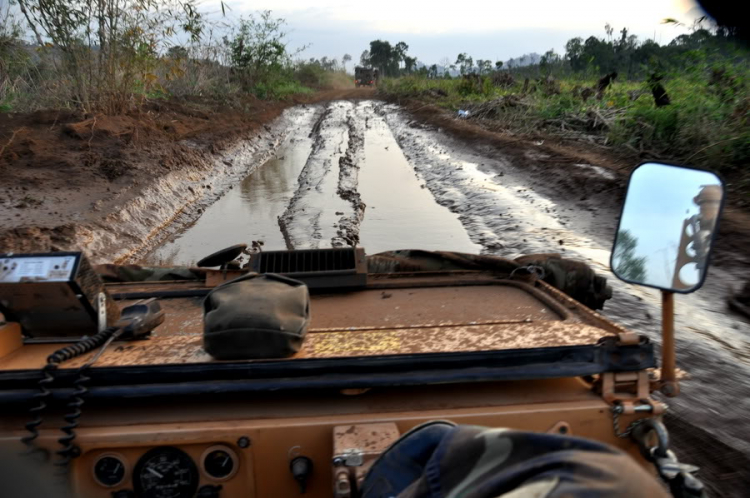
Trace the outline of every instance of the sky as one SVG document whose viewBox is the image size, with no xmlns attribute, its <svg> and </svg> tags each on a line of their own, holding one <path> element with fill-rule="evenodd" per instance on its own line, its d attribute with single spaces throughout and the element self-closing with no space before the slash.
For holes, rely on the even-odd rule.
<svg viewBox="0 0 750 498">
<path fill-rule="evenodd" d="M 474 0 L 470 2 L 450 1 L 371 0 L 364 2 L 337 0 L 229 0 L 224 2 L 229 8 L 228 17 L 235 18 L 253 11 L 268 9 L 288 22 L 290 48 L 311 45 L 303 52 L 306 58 L 323 56 L 341 58 L 344 53 L 350 54 L 356 62 L 372 40 L 381 39 L 396 43 L 404 40 L 409 46 L 409 53 L 428 65 L 439 62 L 446 57 L 453 63 L 460 52 L 466 52 L 476 59 L 506 60 L 531 52 L 543 53 L 551 48 L 562 54 L 567 40 L 576 36 L 605 36 L 604 25 L 610 22 L 616 33 L 624 26 L 642 39 L 654 38 L 661 43 L 666 43 L 687 29 L 662 24 L 662 19 L 670 17 L 690 24 L 701 15 L 692 0 L 573 0 Z M 202 8 L 216 11 L 220 10 L 220 0 L 203 0 Z"/>
<path fill-rule="evenodd" d="M 713 173 L 696 170 L 690 170 L 653 164 L 644 165 L 634 171 L 630 183 L 619 229 L 628 231 L 639 241 L 635 251 L 637 257 L 646 257 L 646 283 L 664 288 L 671 288 L 672 281 L 683 224 L 685 219 L 699 212 L 698 206 L 692 201 L 704 185 L 719 185 L 721 183 Z M 688 266 L 682 274 L 685 284 L 698 283 L 698 273 Z"/>
</svg>

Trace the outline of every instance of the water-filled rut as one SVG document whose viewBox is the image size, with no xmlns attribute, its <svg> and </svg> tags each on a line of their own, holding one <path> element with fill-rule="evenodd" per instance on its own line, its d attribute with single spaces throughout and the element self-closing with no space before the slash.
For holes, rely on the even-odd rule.
<svg viewBox="0 0 750 498">
<path fill-rule="evenodd" d="M 360 244 L 370 253 L 399 248 L 446 249 L 479 253 L 481 246 L 471 241 L 458 216 L 438 203 L 406 159 L 384 118 L 375 109 L 381 105 L 370 101 L 357 102 L 337 101 L 331 103 L 290 110 L 294 114 L 285 138 L 272 159 L 251 169 L 251 173 L 214 203 L 196 220 L 141 259 L 146 263 L 188 265 L 217 250 L 241 242 L 262 241 L 264 250 L 336 247 Z"/>
</svg>

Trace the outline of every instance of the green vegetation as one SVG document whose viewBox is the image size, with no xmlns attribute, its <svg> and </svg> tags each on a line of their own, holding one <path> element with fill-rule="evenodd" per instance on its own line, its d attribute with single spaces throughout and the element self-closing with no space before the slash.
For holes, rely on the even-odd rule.
<svg viewBox="0 0 750 498">
<path fill-rule="evenodd" d="M 633 236 L 628 230 L 621 230 L 617 236 L 617 242 L 613 258 L 615 270 L 618 276 L 629 280 L 633 282 L 638 282 L 642 283 L 646 281 L 646 267 L 647 257 L 636 257 L 636 248 L 638 244 L 638 239 Z"/>
<path fill-rule="evenodd" d="M 252 96 L 263 99 L 285 99 L 291 95 L 309 93 L 318 88 L 329 86 L 333 80 L 341 81 L 345 69 L 334 60 L 298 62 L 299 52 L 288 51 L 284 20 L 274 18 L 269 10 L 244 18 L 233 24 L 224 18 L 219 22 L 210 22 L 198 10 L 196 0 L 15 0 L 15 11 L 8 4 L 0 14 L 0 112 L 21 112 L 44 108 L 75 108 L 88 112 L 121 113 L 137 108 L 149 99 L 194 96 L 228 102 Z M 347 63 L 352 57 L 345 55 L 343 59 Z"/>
<path fill-rule="evenodd" d="M 396 77 L 401 74 L 410 74 L 416 66 L 417 58 L 406 55 L 409 48 L 406 43 L 402 41 L 392 46 L 389 41 L 375 40 L 370 43 L 370 49 L 363 52 L 360 58 L 360 65 L 367 67 L 377 68 L 382 76 Z M 403 68 L 400 67 L 403 62 Z"/>
<path fill-rule="evenodd" d="M 620 37 L 612 38 L 612 28 L 607 27 L 608 38 L 576 38 L 568 42 L 564 56 L 548 51 L 536 63 L 518 67 L 518 59 L 492 65 L 489 61 L 475 61 L 463 52 L 450 68 L 456 76 L 423 66 L 413 74 L 381 81 L 381 91 L 394 98 L 411 98 L 427 101 L 451 110 L 469 110 L 469 119 L 480 120 L 492 128 L 533 135 L 540 132 L 612 146 L 636 155 L 676 160 L 717 170 L 727 175 L 734 190 L 749 191 L 750 179 L 746 166 L 750 160 L 750 110 L 748 48 L 734 42 L 729 32 L 720 28 L 707 29 L 698 24 L 690 34 L 682 35 L 667 45 L 659 45 L 650 40 L 641 43 L 623 29 Z M 668 104 L 656 105 L 654 94 L 665 90 Z M 602 77 L 617 72 L 609 85 Z"/>
</svg>

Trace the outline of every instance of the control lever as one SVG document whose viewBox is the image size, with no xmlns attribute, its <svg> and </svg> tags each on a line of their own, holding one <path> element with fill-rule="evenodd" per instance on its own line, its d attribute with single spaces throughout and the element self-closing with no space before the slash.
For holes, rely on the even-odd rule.
<svg viewBox="0 0 750 498">
<path fill-rule="evenodd" d="M 219 498 L 222 487 L 221 485 L 203 485 L 198 491 L 196 498 Z"/>
<path fill-rule="evenodd" d="M 298 483 L 300 487 L 300 493 L 305 495 L 307 482 L 313 471 L 313 463 L 310 458 L 303 456 L 299 456 L 290 461 L 290 470 L 294 478 Z"/>
</svg>

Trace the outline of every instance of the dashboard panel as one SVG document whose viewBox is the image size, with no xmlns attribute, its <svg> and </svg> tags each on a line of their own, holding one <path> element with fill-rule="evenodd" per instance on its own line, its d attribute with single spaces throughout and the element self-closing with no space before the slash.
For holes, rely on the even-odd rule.
<svg viewBox="0 0 750 498">
<path fill-rule="evenodd" d="M 200 443 L 151 445 L 93 449 L 84 453 L 76 463 L 75 495 L 85 497 L 132 498 L 192 498 L 197 495 L 206 498 L 225 496 L 254 496 L 254 474 L 252 470 L 252 454 L 248 450 L 250 440 L 240 438 L 235 441 L 212 440 Z"/>
<path fill-rule="evenodd" d="M 567 434 L 598 438 L 627 450 L 631 448 L 614 434 L 608 405 L 585 385 L 574 379 L 552 379 L 541 381 L 477 384 L 470 391 L 462 385 L 407 387 L 346 394 L 331 392 L 298 392 L 293 397 L 285 393 L 259 395 L 251 400 L 182 400 L 167 404 L 132 400 L 98 405 L 93 401 L 86 408 L 86 422 L 77 429 L 76 443 L 82 455 L 72 461 L 71 478 L 75 496 L 83 498 L 234 498 L 275 497 L 330 498 L 341 469 L 335 467 L 335 457 L 357 445 L 356 433 L 341 427 L 368 424 L 392 424 L 392 439 L 427 420 L 446 419 L 459 423 L 542 431 L 565 427 Z M 292 463 L 298 458 L 309 461 L 311 469 L 302 486 L 292 473 Z M 42 430 L 39 442 L 52 450 L 58 448 L 59 428 Z M 376 458 L 365 451 L 364 460 Z M 632 416 L 625 416 L 622 423 L 627 423 Z M 11 426 L 21 426 L 22 418 Z"/>
</svg>

